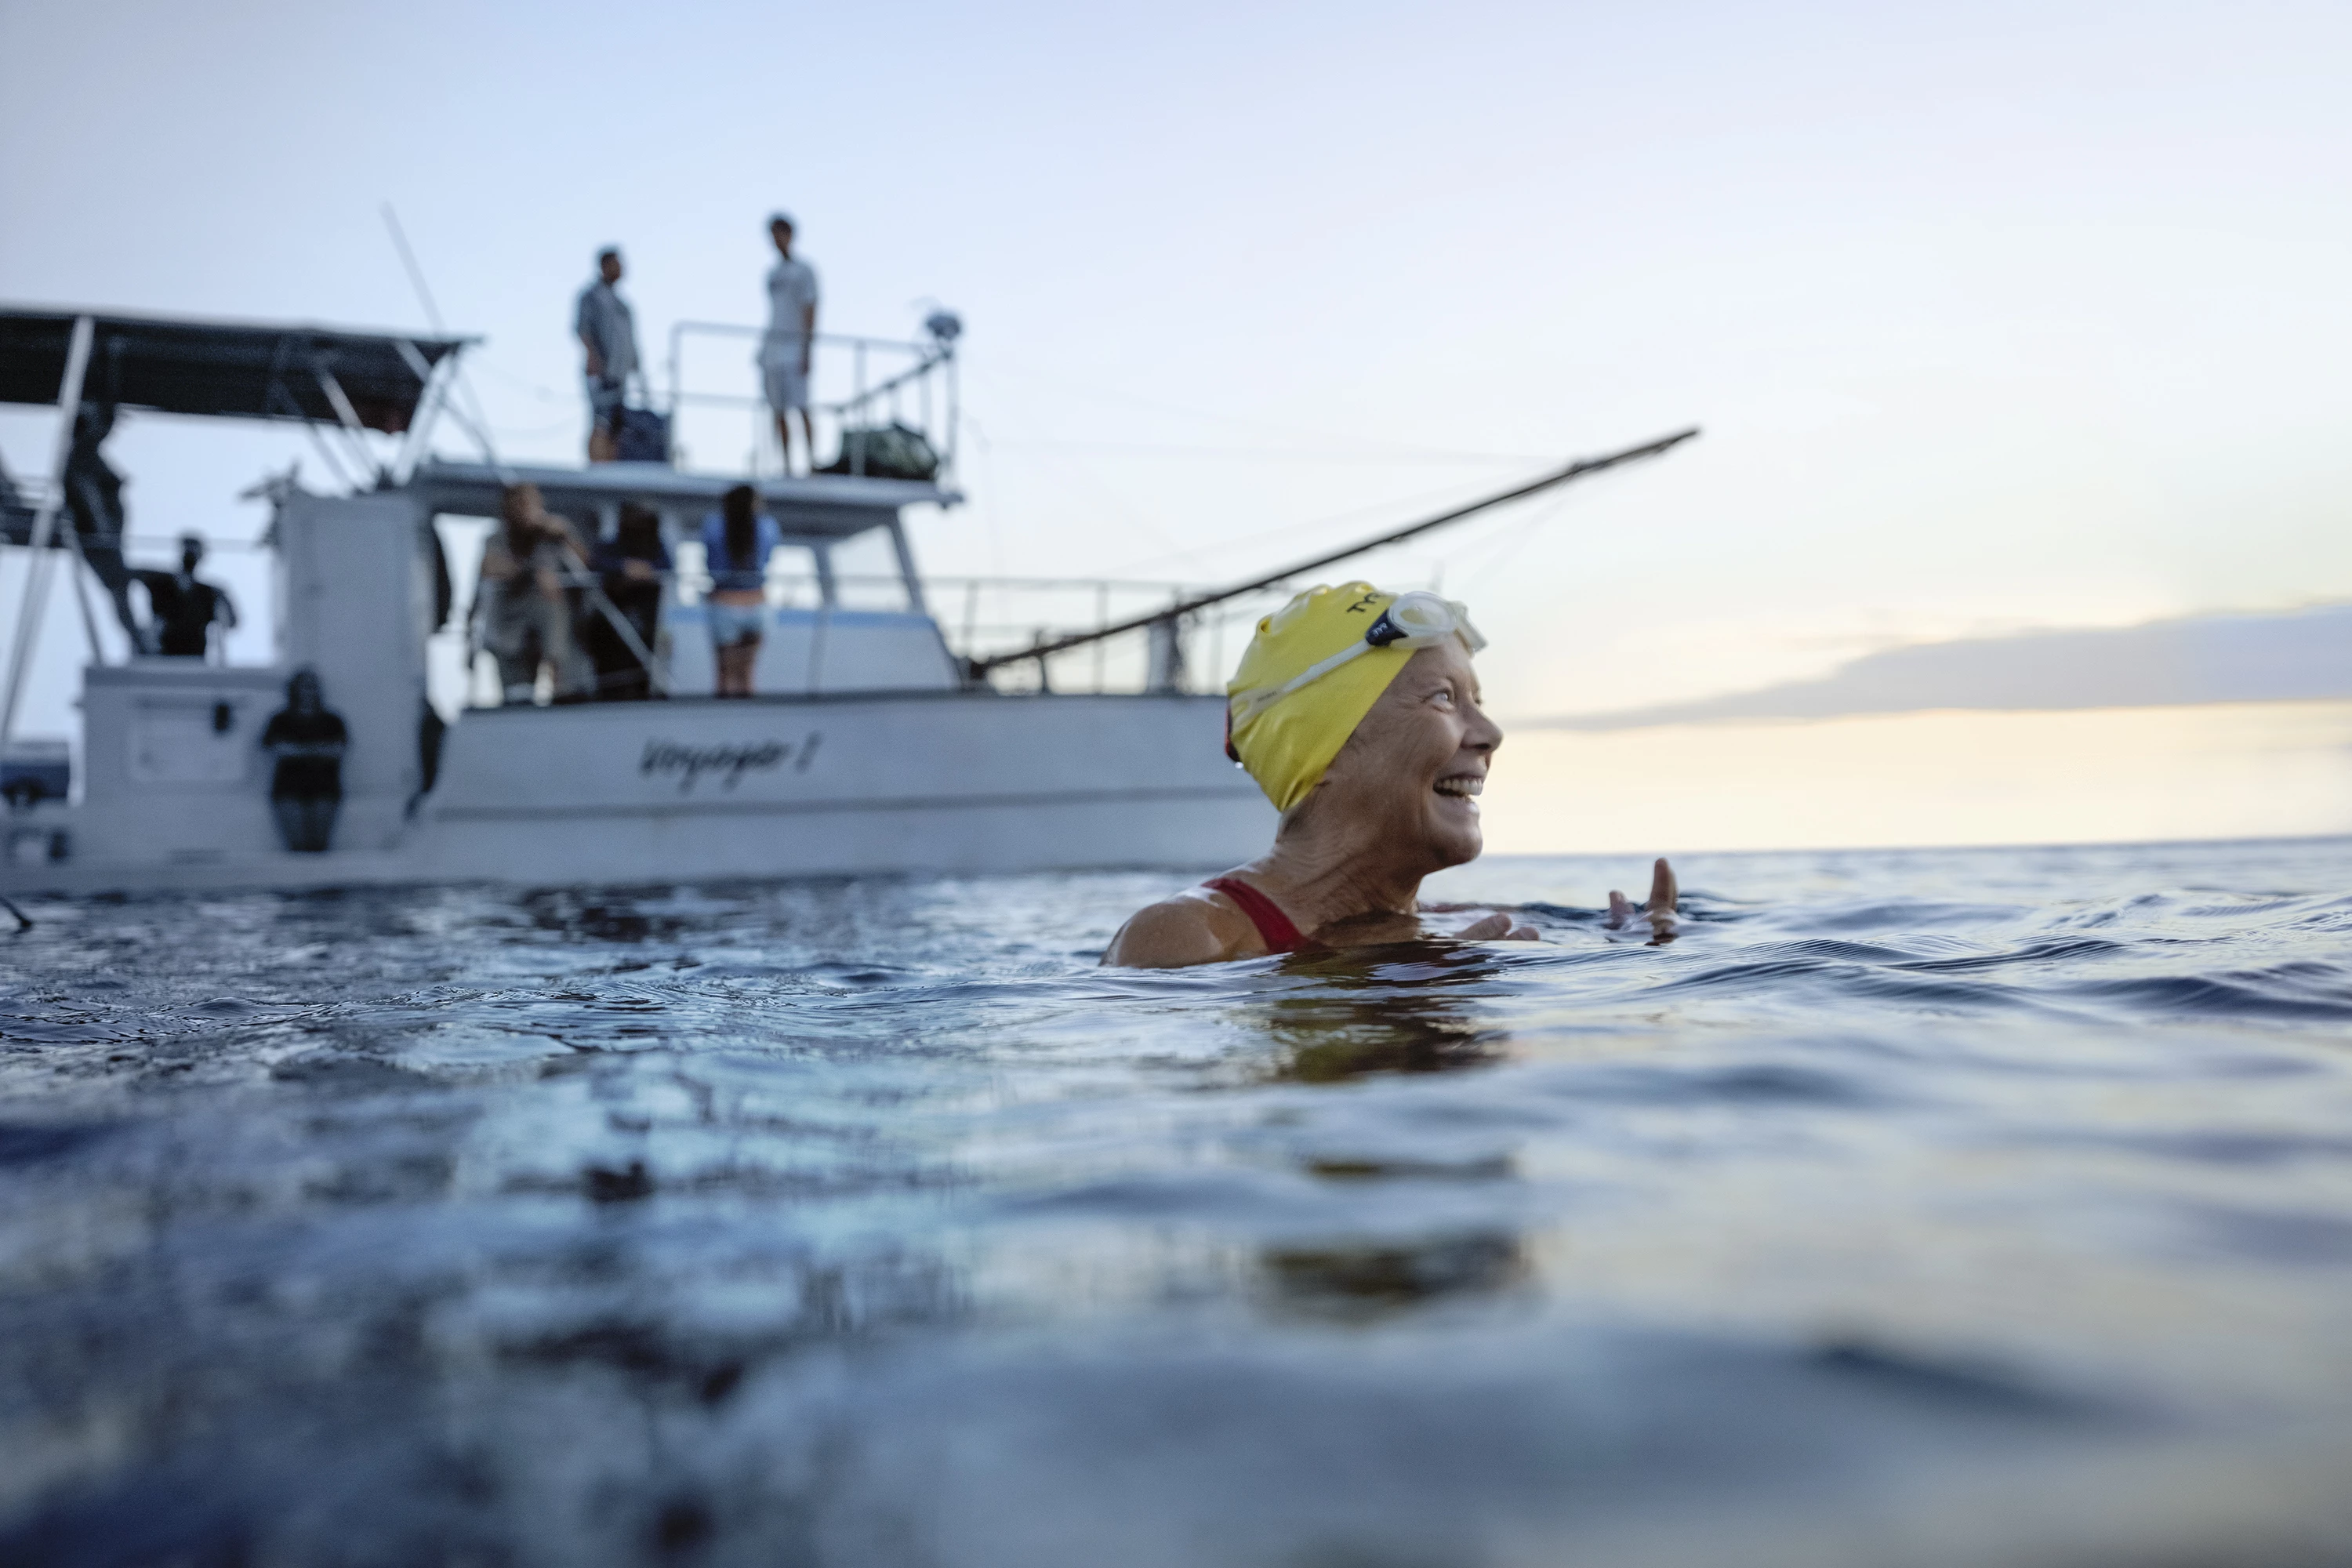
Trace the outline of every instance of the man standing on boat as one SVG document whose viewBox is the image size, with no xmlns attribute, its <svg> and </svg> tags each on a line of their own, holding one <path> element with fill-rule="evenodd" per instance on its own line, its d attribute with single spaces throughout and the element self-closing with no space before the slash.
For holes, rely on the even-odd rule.
<svg viewBox="0 0 2352 1568">
<path fill-rule="evenodd" d="M 575 307 L 575 332 L 585 349 L 585 384 L 592 414 L 592 426 L 588 441 L 588 460 L 593 464 L 616 460 L 625 410 L 625 383 L 640 365 L 632 310 L 616 290 L 625 270 L 618 247 L 607 247 L 597 255 L 598 278 L 581 292 Z"/>
<path fill-rule="evenodd" d="M 207 658 L 213 629 L 218 624 L 225 633 L 239 623 L 226 591 L 195 578 L 206 550 L 200 535 L 186 533 L 181 537 L 181 566 L 177 573 L 142 569 L 131 574 L 147 590 L 155 652 L 165 658 Z"/>
<path fill-rule="evenodd" d="M 772 314 L 759 356 L 765 394 L 775 417 L 784 472 L 793 472 L 790 415 L 799 413 L 806 473 L 815 468 L 813 427 L 810 422 L 808 388 L 818 303 L 818 282 L 813 268 L 793 255 L 794 226 L 789 216 L 779 212 L 770 219 L 770 233 L 780 258 L 766 276 Z"/>
<path fill-rule="evenodd" d="M 122 495 L 125 481 L 103 457 L 101 447 L 117 421 L 113 404 L 85 401 L 77 411 L 63 477 L 64 500 L 83 560 L 106 589 L 121 628 L 136 653 L 152 653 L 152 642 L 133 614 L 128 590 L 135 579 L 123 558 L 126 514 Z"/>
</svg>

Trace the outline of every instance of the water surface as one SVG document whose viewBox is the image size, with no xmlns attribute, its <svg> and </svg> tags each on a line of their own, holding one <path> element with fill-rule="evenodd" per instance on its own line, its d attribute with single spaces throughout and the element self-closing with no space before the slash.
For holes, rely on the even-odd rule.
<svg viewBox="0 0 2352 1568">
<path fill-rule="evenodd" d="M 2352 841 L 2135 848 L 1693 857 L 1681 864 L 1692 924 L 1665 947 L 1604 932 L 1593 910 L 1639 862 L 1507 858 L 1449 875 L 1446 892 L 1528 906 L 1549 945 L 1428 943 L 1160 974 L 1094 967 L 1117 921 L 1172 880 L 1135 874 L 522 893 L 471 889 L 35 903 L 36 931 L 0 944 L 0 1561 L 81 1564 L 1356 1564 L 2337 1562 L 2352 1521 Z"/>
</svg>

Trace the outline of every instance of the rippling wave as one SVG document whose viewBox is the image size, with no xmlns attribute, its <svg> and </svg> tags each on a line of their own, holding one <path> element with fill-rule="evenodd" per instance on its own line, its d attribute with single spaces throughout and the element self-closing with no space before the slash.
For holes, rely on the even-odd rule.
<svg viewBox="0 0 2352 1568">
<path fill-rule="evenodd" d="M 1417 943 L 1163 973 L 1096 968 L 1108 931 L 1170 879 L 1133 874 L 500 894 L 480 889 L 47 902 L 0 952 L 0 1561 L 50 1563 L 1443 1564 L 2329 1562 L 2352 1530 L 2352 843 L 1698 857 L 1681 862 L 1689 922 L 1670 944 L 1604 930 L 1599 910 L 1643 868 L 1602 859 L 1497 859 L 1447 875 L 1443 896 L 1521 908 L 1544 943 Z"/>
</svg>

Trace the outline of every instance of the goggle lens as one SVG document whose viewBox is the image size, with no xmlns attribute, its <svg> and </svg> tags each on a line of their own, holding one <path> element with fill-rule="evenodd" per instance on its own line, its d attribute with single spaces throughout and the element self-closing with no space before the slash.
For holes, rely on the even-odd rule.
<svg viewBox="0 0 2352 1568">
<path fill-rule="evenodd" d="M 1402 640 L 1416 646 L 1427 646 L 1443 640 L 1462 624 L 1453 606 L 1432 592 L 1415 589 L 1398 596 L 1367 631 L 1365 641 L 1380 648 Z"/>
</svg>

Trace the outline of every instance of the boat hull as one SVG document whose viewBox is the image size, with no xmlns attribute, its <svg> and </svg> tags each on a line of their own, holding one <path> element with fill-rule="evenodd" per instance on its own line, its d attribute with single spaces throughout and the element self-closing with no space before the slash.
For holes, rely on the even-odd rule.
<svg viewBox="0 0 2352 1568">
<path fill-rule="evenodd" d="M 1276 816 L 1259 791 L 1222 755 L 1222 699 L 1181 696 L 1012 696 L 978 692 L 799 699 L 630 702 L 467 712 L 449 731 L 436 785 L 391 837 L 320 855 L 289 855 L 254 837 L 250 816 L 217 814 L 234 838 L 163 858 L 110 858 L 103 819 L 82 813 L 69 859 L 0 867 L 0 887 L 29 892 L 483 881 L 532 887 L 889 873 L 982 873 L 1128 867 L 1181 868 L 1226 866 L 1260 851 L 1271 838 Z"/>
</svg>

